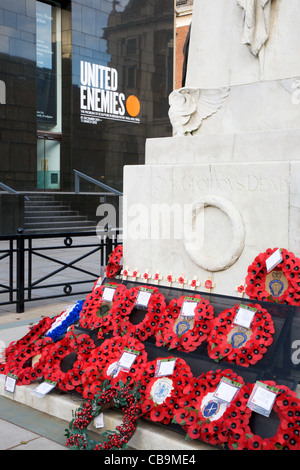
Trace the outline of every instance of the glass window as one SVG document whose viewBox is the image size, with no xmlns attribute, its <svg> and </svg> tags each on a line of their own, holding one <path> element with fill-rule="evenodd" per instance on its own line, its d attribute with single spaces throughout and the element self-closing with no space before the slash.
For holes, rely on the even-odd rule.
<svg viewBox="0 0 300 470">
<path fill-rule="evenodd" d="M 61 11 L 58 7 L 37 1 L 36 4 L 36 49 L 37 83 L 37 127 L 41 130 L 47 130 L 53 132 L 61 132 Z"/>
</svg>

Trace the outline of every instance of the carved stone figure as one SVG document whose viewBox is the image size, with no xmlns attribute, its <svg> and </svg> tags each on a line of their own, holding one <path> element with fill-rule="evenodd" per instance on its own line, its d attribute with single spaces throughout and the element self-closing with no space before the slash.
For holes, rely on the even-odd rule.
<svg viewBox="0 0 300 470">
<path fill-rule="evenodd" d="M 172 92 L 169 97 L 169 101 L 170 107 L 169 112 L 169 116 L 175 135 L 191 135 L 200 127 L 203 120 L 215 113 L 222 107 L 225 100 L 229 93 L 229 88 L 211 89 L 185 88 L 181 88 Z"/>
<path fill-rule="evenodd" d="M 251 53 L 259 58 L 260 64 L 260 75 L 263 76 L 263 54 L 265 45 L 269 37 L 270 32 L 271 12 L 271 4 L 272 0 L 237 0 L 237 4 L 244 9 L 245 13 L 244 18 L 244 28 L 242 42 L 248 46 Z"/>
<path fill-rule="evenodd" d="M 237 0 L 238 5 L 242 7 L 245 11 L 243 39 L 243 43 L 248 45 L 251 52 L 256 56 L 257 56 L 265 44 L 269 37 L 270 30 L 271 8 L 271 0 Z"/>
</svg>

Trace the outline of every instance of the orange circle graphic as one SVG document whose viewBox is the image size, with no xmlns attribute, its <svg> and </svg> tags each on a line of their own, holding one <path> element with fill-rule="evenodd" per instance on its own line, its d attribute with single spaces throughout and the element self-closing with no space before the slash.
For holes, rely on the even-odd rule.
<svg viewBox="0 0 300 470">
<path fill-rule="evenodd" d="M 140 110 L 140 103 L 137 97 L 133 95 L 130 95 L 127 99 L 126 103 L 126 107 L 127 111 L 130 116 L 135 117 L 139 114 Z"/>
</svg>

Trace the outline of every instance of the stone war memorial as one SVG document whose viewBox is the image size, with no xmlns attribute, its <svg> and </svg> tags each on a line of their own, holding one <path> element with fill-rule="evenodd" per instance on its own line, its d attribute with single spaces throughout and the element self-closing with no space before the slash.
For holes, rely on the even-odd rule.
<svg viewBox="0 0 300 470">
<path fill-rule="evenodd" d="M 298 55 L 300 45 L 299 22 L 299 1 L 246 1 L 198 0 L 194 4 L 187 72 L 186 87 L 174 91 L 170 96 L 170 109 L 169 114 L 174 131 L 174 137 L 148 140 L 146 144 L 146 166 L 126 167 L 124 179 L 126 205 L 128 216 L 123 223 L 128 224 L 128 238 L 124 240 L 124 263 L 154 273 L 157 269 L 165 278 L 171 270 L 177 279 L 184 273 L 187 284 L 196 274 L 202 285 L 210 277 L 215 285 L 213 292 L 235 296 L 237 288 L 246 276 L 248 266 L 257 255 L 269 248 L 285 248 L 300 257 L 300 205 L 299 188 L 300 90 L 300 66 Z M 137 226 L 140 218 L 140 232 L 135 234 L 137 239 L 132 241 L 130 230 Z M 170 216 L 170 227 L 161 227 L 166 221 L 166 214 Z M 142 207 L 135 206 L 137 193 Z M 161 220 L 155 211 L 160 210 Z"/>
<path fill-rule="evenodd" d="M 123 239 L 114 246 L 107 264 L 104 278 L 100 277 L 87 297 L 53 318 L 45 317 L 22 338 L 10 344 L 0 365 L 1 394 L 56 416 L 63 414 L 70 421 L 66 433 L 66 447 L 76 450 L 112 451 L 114 460 L 122 462 L 116 451 L 129 446 L 125 455 L 129 457 L 132 449 L 160 453 L 160 463 L 188 463 L 199 463 L 198 450 L 300 450 L 300 145 L 300 0 L 194 0 L 185 86 L 169 95 L 169 117 L 174 131 L 172 137 L 147 139 L 145 164 L 124 167 Z M 76 405 L 73 394 L 82 399 L 81 406 Z"/>
</svg>

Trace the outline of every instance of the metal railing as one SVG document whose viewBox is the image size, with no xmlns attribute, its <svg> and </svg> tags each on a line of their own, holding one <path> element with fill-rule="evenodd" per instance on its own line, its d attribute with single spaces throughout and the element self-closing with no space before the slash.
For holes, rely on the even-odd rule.
<svg viewBox="0 0 300 470">
<path fill-rule="evenodd" d="M 77 170 L 73 169 L 75 176 L 75 193 L 79 195 L 80 189 L 80 178 L 84 179 L 89 182 L 118 196 L 122 196 L 124 194 L 123 193 L 89 176 Z"/>
<path fill-rule="evenodd" d="M 120 243 L 118 239 L 120 233 L 120 229 L 111 229 L 109 238 L 106 231 L 77 232 L 48 234 L 24 234 L 23 229 L 19 229 L 17 235 L 5 236 L 0 236 L 0 306 L 15 304 L 17 313 L 25 312 L 25 302 L 50 299 L 73 295 L 81 295 L 89 293 L 96 279 L 103 274 L 109 256 L 115 247 Z M 83 286 L 89 286 L 84 290 L 74 291 L 74 287 L 83 289 Z M 92 260 L 86 260 L 93 255 Z"/>
<path fill-rule="evenodd" d="M 1 182 L 0 183 L 0 188 L 9 193 L 17 195 L 21 195 L 22 194 L 18 192 L 12 188 Z M 25 196 L 23 197 L 27 200 L 29 200 L 29 197 Z"/>
</svg>

